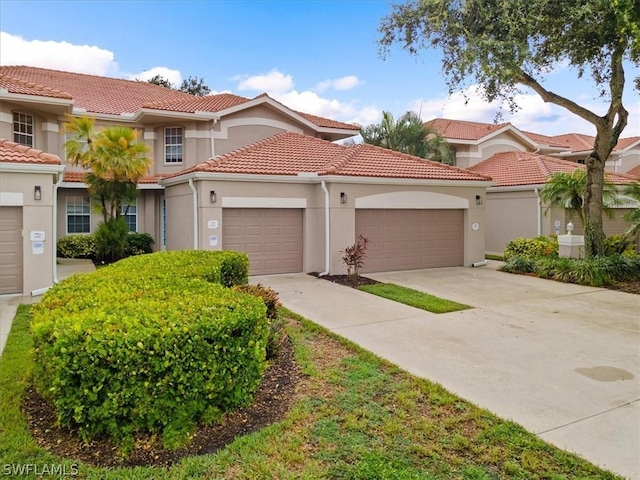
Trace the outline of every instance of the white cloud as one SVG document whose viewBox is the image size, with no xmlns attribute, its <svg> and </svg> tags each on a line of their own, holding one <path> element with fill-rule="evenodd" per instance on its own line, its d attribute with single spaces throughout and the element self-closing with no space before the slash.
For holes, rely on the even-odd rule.
<svg viewBox="0 0 640 480">
<path fill-rule="evenodd" d="M 292 109 L 349 123 L 356 123 L 365 125 L 381 117 L 381 111 L 374 106 L 359 107 L 356 101 L 344 102 L 334 99 L 321 96 L 318 92 L 310 90 L 299 91 L 294 89 L 294 82 L 292 76 L 273 69 L 269 73 L 251 76 L 237 76 L 233 78 L 238 81 L 237 90 L 252 90 L 258 93 L 265 92 L 271 97 Z M 355 75 L 338 79 L 325 81 L 331 82 L 331 86 L 336 89 L 346 89 L 361 82 Z"/>
<path fill-rule="evenodd" d="M 593 125 L 560 107 L 544 102 L 536 93 L 523 93 L 516 96 L 516 102 L 521 109 L 511 115 L 507 106 L 503 105 L 501 122 L 510 122 L 519 129 L 547 135 L 554 135 L 572 132 L 594 135 L 595 131 Z M 410 109 L 420 114 L 423 119 L 427 120 L 438 117 L 452 119 L 493 123 L 496 115 L 500 110 L 501 102 L 495 101 L 490 103 L 483 100 L 477 86 L 470 86 L 463 92 L 457 92 L 448 97 L 424 100 L 420 99 L 415 100 L 409 105 Z M 598 105 L 584 105 L 598 113 Z M 632 135 L 625 131 L 625 136 Z"/>
<path fill-rule="evenodd" d="M 251 76 L 238 76 L 233 78 L 239 81 L 237 88 L 242 91 L 245 90 L 252 90 L 260 92 L 277 93 L 281 93 L 289 91 L 293 88 L 294 84 L 291 75 L 286 75 L 274 69 L 269 72 L 270 73 Z"/>
<path fill-rule="evenodd" d="M 353 75 L 342 77 L 334 79 L 328 79 L 324 81 L 319 83 L 316 87 L 316 91 L 322 92 L 328 89 L 341 90 L 339 91 L 349 90 L 361 84 L 362 83 L 357 76 Z"/>
<path fill-rule="evenodd" d="M 157 66 L 152 68 L 148 70 L 143 71 L 137 74 L 127 74 L 127 78 L 131 80 L 138 80 L 147 81 L 157 75 L 169 80 L 170 83 L 175 86 L 179 86 L 182 82 L 182 76 L 180 71 L 161 66 Z"/>
<path fill-rule="evenodd" d="M 0 65 L 24 65 L 98 75 L 113 75 L 119 70 L 115 61 L 113 52 L 95 46 L 83 45 L 75 45 L 65 41 L 59 42 L 54 41 L 26 40 L 21 37 L 4 32 L 0 32 Z"/>
</svg>

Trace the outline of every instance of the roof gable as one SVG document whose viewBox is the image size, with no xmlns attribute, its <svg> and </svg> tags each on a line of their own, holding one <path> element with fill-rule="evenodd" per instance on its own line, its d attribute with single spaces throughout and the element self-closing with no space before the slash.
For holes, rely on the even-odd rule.
<svg viewBox="0 0 640 480">
<path fill-rule="evenodd" d="M 5 139 L 0 139 L 0 162 L 31 164 L 40 164 L 57 165 L 61 163 L 61 160 L 58 156 L 40 151 Z"/>
</svg>

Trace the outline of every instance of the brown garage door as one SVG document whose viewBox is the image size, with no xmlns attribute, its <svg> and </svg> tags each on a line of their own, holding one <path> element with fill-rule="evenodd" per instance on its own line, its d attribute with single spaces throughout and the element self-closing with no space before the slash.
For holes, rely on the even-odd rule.
<svg viewBox="0 0 640 480">
<path fill-rule="evenodd" d="M 0 294 L 15 293 L 21 293 L 23 285 L 23 256 L 22 233 L 22 207 L 0 207 Z"/>
<path fill-rule="evenodd" d="M 223 249 L 241 251 L 248 254 L 250 262 L 250 275 L 285 273 L 294 273 L 302 271 L 303 244 L 302 227 L 302 209 L 270 209 L 228 208 L 223 210 Z"/>
<path fill-rule="evenodd" d="M 463 265 L 463 210 L 428 210 L 364 209 L 356 211 L 356 236 L 361 235 L 368 237 L 371 242 L 362 272 L 387 271 Z"/>
</svg>

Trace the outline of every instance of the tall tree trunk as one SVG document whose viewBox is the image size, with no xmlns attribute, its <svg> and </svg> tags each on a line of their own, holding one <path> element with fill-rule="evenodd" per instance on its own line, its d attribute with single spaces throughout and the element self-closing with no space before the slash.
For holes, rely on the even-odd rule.
<svg viewBox="0 0 640 480">
<path fill-rule="evenodd" d="M 587 175 L 586 187 L 584 199 L 585 243 L 586 257 L 598 256 L 604 254 L 604 238 L 602 213 L 603 211 L 603 201 L 604 169 L 605 163 L 595 147 L 594 150 L 586 159 Z M 606 159 L 608 155 L 604 157 Z"/>
</svg>

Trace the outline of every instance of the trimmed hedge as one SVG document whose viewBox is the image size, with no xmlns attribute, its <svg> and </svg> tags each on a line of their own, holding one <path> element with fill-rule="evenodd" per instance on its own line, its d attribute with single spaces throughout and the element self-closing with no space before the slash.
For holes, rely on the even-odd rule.
<svg viewBox="0 0 640 480">
<path fill-rule="evenodd" d="M 96 239 L 94 234 L 70 234 L 59 239 L 57 243 L 57 256 L 63 258 L 95 259 L 97 255 Z M 129 232 L 126 237 L 125 256 L 131 256 L 152 253 L 154 241 L 153 237 L 149 233 Z"/>
<path fill-rule="evenodd" d="M 63 258 L 70 258 L 93 259 L 96 255 L 96 249 L 95 238 L 93 235 L 75 234 L 70 234 L 59 239 L 57 243 L 57 256 Z"/>
<path fill-rule="evenodd" d="M 260 383 L 265 366 L 265 352 L 269 327 L 265 306 L 261 299 L 219 285 L 230 278 L 245 282 L 248 275 L 247 255 L 231 252 L 188 251 L 159 253 L 129 258 L 86 275 L 75 275 L 51 288 L 34 310 L 33 330 L 36 364 L 35 384 L 38 391 L 55 405 L 61 424 L 78 428 L 82 437 L 88 439 L 98 434 L 107 434 L 126 449 L 131 447 L 135 432 L 144 431 L 162 433 L 166 446 L 178 446 L 197 422 L 217 420 L 222 412 L 248 404 Z"/>
<path fill-rule="evenodd" d="M 505 261 L 515 256 L 526 258 L 547 257 L 557 257 L 558 253 L 558 246 L 557 239 L 541 236 L 534 238 L 525 238 L 521 237 L 511 240 L 507 245 L 504 251 L 503 257 Z"/>
</svg>

